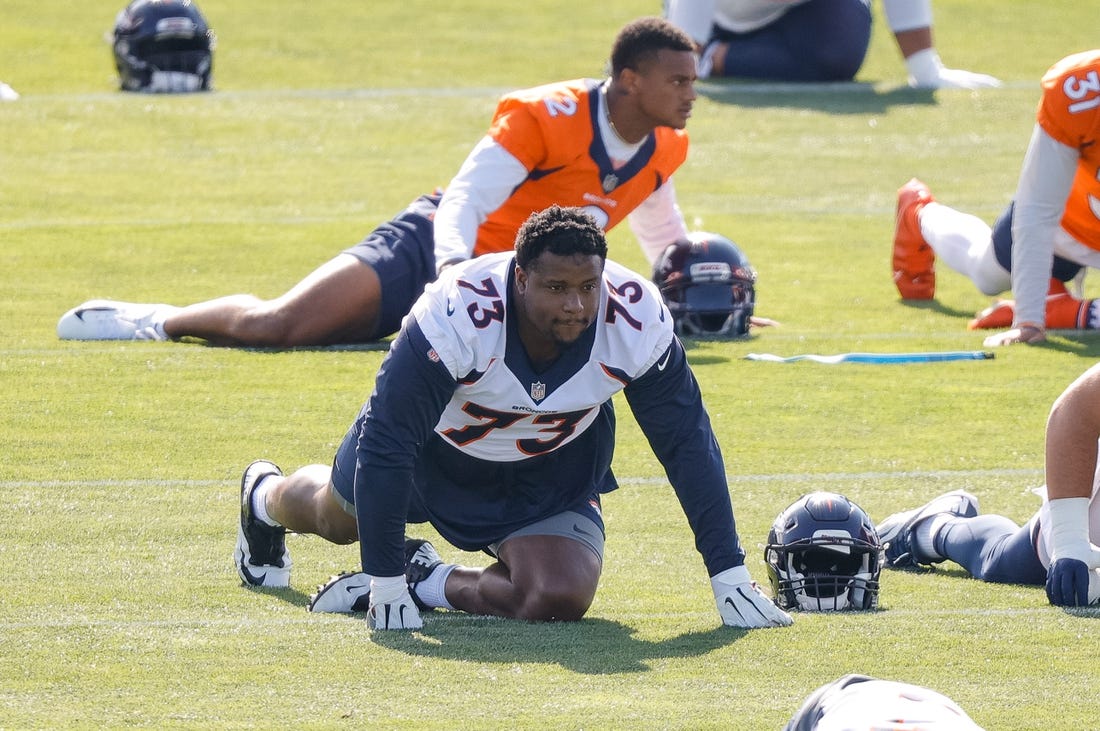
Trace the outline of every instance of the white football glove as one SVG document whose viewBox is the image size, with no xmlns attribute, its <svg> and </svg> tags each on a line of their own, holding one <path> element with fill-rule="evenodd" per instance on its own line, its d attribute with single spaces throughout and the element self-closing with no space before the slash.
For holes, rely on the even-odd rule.
<svg viewBox="0 0 1100 731">
<path fill-rule="evenodd" d="M 972 89 L 1001 87 L 1003 82 L 991 75 L 944 67 L 935 49 L 926 49 L 910 55 L 905 61 L 909 75 L 909 86 L 917 88 Z"/>
<path fill-rule="evenodd" d="M 371 628 L 377 630 L 409 630 L 422 628 L 423 624 L 419 611 L 411 598 L 404 574 L 394 577 L 373 577 L 370 584 L 370 592 L 369 623 Z"/>
<path fill-rule="evenodd" d="M 773 603 L 757 586 L 751 579 L 747 568 L 743 565 L 725 570 L 710 578 L 719 613 L 725 625 L 743 628 L 759 628 L 785 626 L 793 624 L 792 617 Z"/>
<path fill-rule="evenodd" d="M 366 612 L 369 608 L 369 601 L 371 577 L 363 572 L 346 572 L 332 577 L 324 584 L 318 587 L 317 592 L 311 596 L 307 611 L 322 613 L 341 613 Z"/>
</svg>

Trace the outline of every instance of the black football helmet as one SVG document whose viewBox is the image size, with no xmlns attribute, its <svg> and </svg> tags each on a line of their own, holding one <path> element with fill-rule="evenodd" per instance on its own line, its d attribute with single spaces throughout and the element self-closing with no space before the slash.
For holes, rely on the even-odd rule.
<svg viewBox="0 0 1100 731">
<path fill-rule="evenodd" d="M 684 336 L 741 337 L 748 334 L 755 303 L 755 271 L 742 251 L 726 237 L 709 232 L 692 232 L 687 240 L 670 244 L 654 264 L 653 280 L 658 287 L 673 317 L 677 334 Z"/>
<path fill-rule="evenodd" d="M 190 0 L 133 0 L 117 15 L 113 33 L 113 51 L 121 89 L 125 91 L 156 92 L 191 92 L 211 89 L 213 52 L 215 45 L 215 35 L 196 5 Z"/>
<path fill-rule="evenodd" d="M 813 611 L 868 610 L 878 606 L 879 579 L 883 563 L 883 548 L 870 518 L 859 506 L 840 494 L 818 491 L 802 496 L 777 517 L 769 533 L 765 559 L 776 603 L 780 608 Z"/>
</svg>

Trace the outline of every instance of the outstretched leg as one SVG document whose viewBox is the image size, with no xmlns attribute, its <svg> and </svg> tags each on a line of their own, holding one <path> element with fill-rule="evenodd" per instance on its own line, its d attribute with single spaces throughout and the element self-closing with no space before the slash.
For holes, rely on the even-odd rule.
<svg viewBox="0 0 1100 731">
<path fill-rule="evenodd" d="M 953 518 L 944 521 L 932 537 L 937 552 L 960 565 L 974 577 L 987 582 L 1042 585 L 1046 578 L 1046 570 L 1038 558 L 1032 538 L 1034 518 L 1022 527 L 1006 517 L 998 515 L 981 515 L 973 518 Z"/>
<path fill-rule="evenodd" d="M 262 300 L 251 295 L 232 295 L 183 307 L 164 321 L 164 331 L 170 338 L 197 337 L 217 345 L 263 347 L 287 347 L 368 341 L 375 338 L 381 307 L 381 282 L 373 268 L 350 254 L 342 253 L 318 268 L 282 296 L 272 300 Z"/>
</svg>

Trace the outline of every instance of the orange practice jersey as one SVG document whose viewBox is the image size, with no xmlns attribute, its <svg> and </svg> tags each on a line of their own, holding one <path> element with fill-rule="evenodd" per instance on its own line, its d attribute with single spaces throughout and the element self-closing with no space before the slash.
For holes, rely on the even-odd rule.
<svg viewBox="0 0 1100 731">
<path fill-rule="evenodd" d="M 1075 238 L 1093 249 L 1100 250 L 1100 143 L 1100 49 L 1069 56 L 1051 67 L 1042 79 L 1043 94 L 1037 114 L 1037 121 L 1052 138 L 1079 151 L 1080 157 L 1073 185 L 1067 200 L 1061 226 Z"/>
<path fill-rule="evenodd" d="M 508 94 L 499 103 L 488 134 L 526 167 L 529 175 L 500 208 L 493 212 L 479 227 L 474 255 L 513 249 L 517 229 L 533 213 L 554 204 L 587 209 L 606 231 L 621 221 L 670 177 L 686 158 L 689 140 L 685 132 L 667 127 L 656 127 L 630 162 L 618 170 L 613 167 L 600 136 L 598 122 L 600 80 L 582 79 L 541 86 Z"/>
</svg>

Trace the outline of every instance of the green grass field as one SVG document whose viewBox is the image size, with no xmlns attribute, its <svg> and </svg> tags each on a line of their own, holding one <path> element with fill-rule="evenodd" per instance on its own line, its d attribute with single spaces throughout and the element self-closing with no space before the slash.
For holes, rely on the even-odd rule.
<svg viewBox="0 0 1100 731">
<path fill-rule="evenodd" d="M 606 498 L 607 558 L 603 582 L 587 619 L 574 625 L 531 624 L 436 612 L 419 633 L 370 633 L 361 619 L 307 614 L 307 595 L 331 574 L 355 566 L 358 550 L 296 535 L 288 539 L 295 566 L 290 590 L 243 589 L 232 566 L 240 471 L 261 455 L 289 468 L 328 460 L 372 385 L 382 348 L 261 351 L 218 349 L 191 343 L 76 343 L 56 340 L 59 314 L 90 297 L 185 303 L 243 290 L 272 297 L 434 185 L 445 184 L 486 127 L 499 92 L 548 81 L 601 74 L 612 37 L 627 19 L 659 11 L 658 2 L 531 2 L 513 6 L 487 0 L 291 4 L 205 0 L 200 5 L 219 36 L 215 94 L 159 98 L 118 93 L 105 35 L 122 3 L 6 0 L 0 30 L 0 78 L 23 95 L 0 108 L 0 444 L 0 728 L 779 729 L 812 689 L 849 671 L 929 685 L 953 697 L 986 729 L 1097 729 L 1097 619 L 1050 608 L 1041 588 L 985 585 L 949 565 L 930 574 L 884 572 L 881 610 L 872 614 L 799 615 L 790 629 L 744 632 L 721 627 L 703 566 L 670 487 L 623 404 L 616 470 L 624 487 Z M 1100 356 L 1100 337 L 1057 332 L 1045 346 L 1001 349 L 992 361 L 882 366 L 754 363 L 744 355 L 978 349 L 983 335 L 966 331 L 966 321 L 990 300 L 942 266 L 934 303 L 901 304 L 888 274 L 896 188 L 914 174 L 925 179 L 940 200 L 993 221 L 1014 190 L 1043 70 L 1062 55 L 1095 46 L 1095 6 L 1082 0 L 1018 3 L 936 0 L 936 39 L 946 64 L 1000 76 L 1002 90 L 911 92 L 877 2 L 875 39 L 858 84 L 826 89 L 707 83 L 691 121 L 692 155 L 676 179 L 682 207 L 693 227 L 722 232 L 743 246 L 760 272 L 758 312 L 784 323 L 747 341 L 688 343 L 723 448 L 740 532 L 756 579 L 764 580 L 763 543 L 775 514 L 804 492 L 825 488 L 847 494 L 877 519 L 958 487 L 978 493 L 984 509 L 1025 521 L 1039 504 L 1027 489 L 1043 482 L 1043 423 L 1054 396 Z M 610 234 L 614 258 L 643 269 L 642 254 L 625 227 Z M 475 564 L 487 559 L 440 546 L 445 558 Z"/>
</svg>

